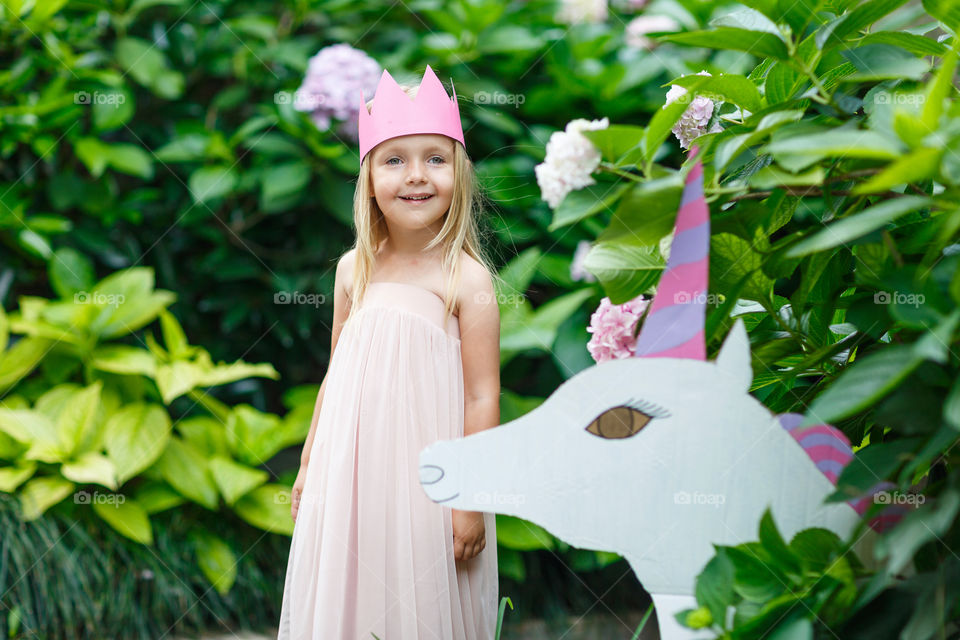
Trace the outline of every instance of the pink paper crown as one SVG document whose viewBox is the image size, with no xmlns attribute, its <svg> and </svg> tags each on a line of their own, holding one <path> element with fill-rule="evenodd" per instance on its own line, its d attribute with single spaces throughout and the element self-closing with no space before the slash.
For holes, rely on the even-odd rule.
<svg viewBox="0 0 960 640">
<path fill-rule="evenodd" d="M 453 98 L 449 97 L 433 70 L 427 65 L 415 98 L 411 99 L 400 87 L 387 70 L 383 70 L 375 95 L 373 108 L 369 113 L 361 92 L 360 98 L 359 121 L 359 144 L 361 162 L 371 149 L 383 141 L 400 136 L 412 134 L 441 134 L 465 144 L 455 90 Z"/>
</svg>

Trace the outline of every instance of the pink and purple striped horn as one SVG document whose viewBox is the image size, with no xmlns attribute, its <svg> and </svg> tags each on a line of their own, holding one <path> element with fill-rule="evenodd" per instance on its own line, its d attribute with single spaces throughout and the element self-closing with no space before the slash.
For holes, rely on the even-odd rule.
<svg viewBox="0 0 960 640">
<path fill-rule="evenodd" d="M 668 357 L 706 360 L 706 353 L 704 328 L 708 277 L 708 267 L 710 232 L 709 214 L 703 191 L 703 167 L 699 157 L 686 176 L 680 206 L 674 228 L 674 236 L 667 265 L 660 280 L 657 291 L 637 341 L 635 357 Z M 693 145 L 690 150 L 690 157 L 698 156 L 699 146 Z"/>
</svg>

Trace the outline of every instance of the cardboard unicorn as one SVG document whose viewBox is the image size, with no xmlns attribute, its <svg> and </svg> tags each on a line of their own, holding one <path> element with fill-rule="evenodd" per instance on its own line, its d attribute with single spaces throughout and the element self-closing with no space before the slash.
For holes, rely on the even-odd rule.
<svg viewBox="0 0 960 640">
<path fill-rule="evenodd" d="M 639 336 L 634 357 L 605 362 L 586 369 L 565 382 L 537 409 L 507 424 L 456 440 L 435 442 L 420 453 L 420 479 L 428 497 L 451 508 L 508 514 L 534 522 L 575 547 L 616 552 L 624 557 L 655 603 L 661 639 L 670 640 L 704 636 L 677 623 L 675 613 L 695 606 L 695 579 L 714 552 L 711 544 L 732 545 L 755 540 L 762 513 L 768 506 L 787 541 L 799 530 L 818 525 L 848 538 L 869 501 L 824 504 L 842 468 L 852 457 L 850 443 L 840 431 L 828 425 L 799 426 L 804 418 L 797 414 L 774 415 L 748 393 L 753 378 L 748 337 L 742 320 L 736 319 L 715 360 L 707 362 L 704 329 L 710 231 L 708 211 L 702 190 L 702 165 L 698 159 L 687 173 L 669 259 Z"/>
</svg>

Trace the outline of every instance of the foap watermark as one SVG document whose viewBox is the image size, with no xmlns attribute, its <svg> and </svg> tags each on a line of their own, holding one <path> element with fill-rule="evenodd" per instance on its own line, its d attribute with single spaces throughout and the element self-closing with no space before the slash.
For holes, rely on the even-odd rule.
<svg viewBox="0 0 960 640">
<path fill-rule="evenodd" d="M 925 303 L 925 297 L 923 294 L 907 293 L 896 291 L 891 292 L 887 291 L 879 291 L 874 294 L 874 304 L 887 304 L 910 305 L 916 308 Z"/>
<path fill-rule="evenodd" d="M 513 105 L 516 109 L 525 102 L 525 95 L 516 93 L 495 92 L 479 91 L 474 94 L 474 102 L 478 104 L 503 105 Z"/>
<path fill-rule="evenodd" d="M 916 105 L 917 106 L 924 104 L 926 100 L 926 96 L 920 93 L 902 92 L 897 92 L 893 93 L 882 91 L 874 94 L 873 99 L 874 104 Z"/>
<path fill-rule="evenodd" d="M 325 303 L 326 297 L 324 294 L 308 293 L 297 291 L 279 291 L 274 293 L 274 304 L 301 304 L 310 305 L 317 308 Z"/>
<path fill-rule="evenodd" d="M 296 91 L 276 91 L 273 98 L 275 104 L 291 104 L 302 110 L 315 110 L 324 106 L 326 102 L 326 97 L 325 95 L 307 91 L 298 90 Z"/>
<path fill-rule="evenodd" d="M 125 296 L 122 294 L 110 294 L 99 292 L 78 291 L 74 295 L 74 304 L 92 304 L 104 306 L 112 306 L 117 307 L 125 302 Z"/>
<path fill-rule="evenodd" d="M 90 492 L 83 490 L 73 493 L 73 500 L 75 504 L 108 504 L 119 505 L 124 504 L 126 499 L 123 494 L 111 493 L 103 493 L 98 491 Z"/>
<path fill-rule="evenodd" d="M 891 505 L 905 505 L 918 506 L 924 504 L 926 499 L 925 495 L 917 493 L 903 492 L 895 491 L 891 492 L 887 491 L 881 491 L 874 494 L 873 498 L 874 504 Z"/>
<path fill-rule="evenodd" d="M 521 305 L 526 298 L 525 294 L 517 293 L 496 293 L 492 294 L 487 292 L 481 292 L 474 295 L 474 301 L 479 304 L 487 304 L 495 299 L 499 306 L 510 306 L 515 307 Z"/>
<path fill-rule="evenodd" d="M 83 91 L 75 91 L 73 97 L 74 104 L 83 105 L 109 105 L 118 106 L 126 103 L 126 96 L 120 92 L 107 92 L 95 91 L 91 92 Z"/>
<path fill-rule="evenodd" d="M 726 299 L 724 294 L 720 293 L 711 293 L 684 291 L 676 291 L 673 297 L 673 304 L 695 304 L 718 305 L 722 304 Z"/>
<path fill-rule="evenodd" d="M 525 503 L 525 495 L 521 494 L 490 492 L 483 491 L 474 494 L 474 503 L 481 505 L 501 505 L 506 504 L 519 505 Z"/>
<path fill-rule="evenodd" d="M 674 503 L 680 505 L 708 505 L 717 508 L 726 503 L 724 494 L 710 493 L 696 491 L 690 492 L 681 490 L 674 493 Z"/>
</svg>

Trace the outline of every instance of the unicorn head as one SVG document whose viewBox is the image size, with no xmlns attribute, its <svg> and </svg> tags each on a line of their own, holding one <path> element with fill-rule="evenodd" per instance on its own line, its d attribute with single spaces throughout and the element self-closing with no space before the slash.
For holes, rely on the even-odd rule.
<svg viewBox="0 0 960 640">
<path fill-rule="evenodd" d="M 811 526 L 826 527 L 845 537 L 858 522 L 857 512 L 845 503 L 823 503 L 835 487 L 781 421 L 748 393 L 753 378 L 748 337 L 742 321 L 737 319 L 714 361 L 706 361 L 704 330 L 710 222 L 702 190 L 702 166 L 698 160 L 687 174 L 670 257 L 638 339 L 635 357 L 600 363 L 565 381 L 539 408 L 509 423 L 456 440 L 436 442 L 420 454 L 420 480 L 429 498 L 452 508 L 514 515 L 538 524 L 573 546 L 616 552 L 625 557 L 656 604 L 663 639 L 692 637 L 670 614 L 693 604 L 694 579 L 713 554 L 713 544 L 733 545 L 754 539 L 763 510 L 771 508 L 778 526 L 786 536 Z"/>
</svg>

